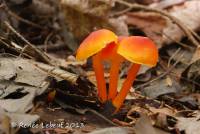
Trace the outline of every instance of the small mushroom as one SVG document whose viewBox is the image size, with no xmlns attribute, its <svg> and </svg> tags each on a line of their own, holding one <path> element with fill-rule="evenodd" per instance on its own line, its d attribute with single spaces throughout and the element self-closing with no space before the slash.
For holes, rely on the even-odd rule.
<svg viewBox="0 0 200 134">
<path fill-rule="evenodd" d="M 76 59 L 79 60 L 83 60 L 88 58 L 91 56 L 92 56 L 93 66 L 95 72 L 97 84 L 98 95 L 100 99 L 100 101 L 104 103 L 105 102 L 107 101 L 107 96 L 106 83 L 104 77 L 104 69 L 102 64 L 102 60 L 108 58 L 111 53 L 111 52 L 116 45 L 114 44 L 117 42 L 117 38 L 118 38 L 114 33 L 110 31 L 105 29 L 102 29 L 91 33 L 81 44 L 77 51 Z"/>
<path fill-rule="evenodd" d="M 128 93 L 130 88 L 131 88 L 132 84 L 133 83 L 141 65 L 146 65 L 152 67 L 156 65 L 158 61 L 158 50 L 156 46 L 151 40 L 146 37 L 136 36 L 130 36 L 132 37 L 128 37 L 124 38 L 120 43 L 119 41 L 119 46 L 117 50 L 118 55 L 119 54 L 129 61 L 133 63 L 133 64 L 129 70 L 128 69 L 127 77 L 123 84 L 122 88 L 118 94 L 115 98 L 112 103 L 116 109 L 119 109 L 120 108 Z"/>
<path fill-rule="evenodd" d="M 139 70 L 141 64 L 149 66 L 155 66 L 158 60 L 158 51 L 155 44 L 149 39 L 145 37 L 136 36 L 124 37 L 118 37 L 112 32 L 106 29 L 102 29 L 91 33 L 81 44 L 77 51 L 77 55 L 76 56 L 77 60 L 82 60 L 86 59 L 91 56 L 93 61 L 93 67 L 95 72 L 97 83 L 98 95 L 102 103 L 105 103 L 107 101 L 112 101 L 112 104 L 116 110 L 115 111 L 119 110 L 125 99 Z M 133 64 L 127 74 L 127 77 L 123 84 L 121 91 L 117 94 L 118 77 L 120 66 L 122 62 L 126 59 L 133 63 Z M 104 77 L 104 70 L 102 62 L 104 60 L 109 60 L 111 64 L 108 95 L 107 96 L 106 83 Z"/>
</svg>

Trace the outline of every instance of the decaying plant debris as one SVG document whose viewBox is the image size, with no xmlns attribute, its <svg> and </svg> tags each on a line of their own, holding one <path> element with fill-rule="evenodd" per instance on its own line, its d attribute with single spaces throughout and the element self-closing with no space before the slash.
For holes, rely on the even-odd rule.
<svg viewBox="0 0 200 134">
<path fill-rule="evenodd" d="M 86 133 L 95 134 L 113 133 L 120 134 L 171 134 L 197 134 L 200 127 L 199 119 L 200 115 L 199 109 L 200 101 L 200 96 L 199 92 L 200 86 L 200 38 L 199 34 L 200 20 L 199 12 L 200 0 L 177 0 L 179 1 L 168 0 L 90 0 L 0 0 L 0 133 L 4 133 L 8 134 L 13 133 L 67 133 L 82 134 Z M 142 67 L 132 88 L 123 106 L 120 111 L 113 115 L 106 114 L 104 108 L 97 98 L 96 83 L 91 60 L 78 62 L 75 58 L 76 51 L 80 43 L 91 31 L 103 28 L 111 30 L 121 36 L 135 35 L 146 36 L 150 38 L 156 43 L 159 50 L 159 62 L 155 68 L 148 68 Z M 119 88 L 127 75 L 128 63 L 123 64 L 119 77 Z M 108 80 L 107 66 L 110 66 L 105 62 L 105 76 Z"/>
</svg>

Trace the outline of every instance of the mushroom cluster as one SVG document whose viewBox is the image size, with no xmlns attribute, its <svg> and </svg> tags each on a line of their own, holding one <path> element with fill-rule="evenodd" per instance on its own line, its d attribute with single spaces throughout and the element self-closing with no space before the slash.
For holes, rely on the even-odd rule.
<svg viewBox="0 0 200 134">
<path fill-rule="evenodd" d="M 146 65 L 152 67 L 156 65 L 158 60 L 158 50 L 156 46 L 150 39 L 146 37 L 136 36 L 123 37 L 119 37 L 109 30 L 105 29 L 103 29 L 96 31 L 92 32 L 81 44 L 77 51 L 76 60 L 84 60 L 92 56 L 93 66 L 96 78 L 97 84 L 98 95 L 101 102 L 104 103 L 111 100 L 113 106 L 115 107 L 116 111 L 120 108 L 124 101 L 135 79 L 141 65 L 141 64 Z M 120 66 L 126 59 L 132 63 L 133 63 L 127 73 L 127 77 L 123 83 L 122 87 L 119 93 L 117 92 L 118 78 Z M 109 85 L 109 90 L 106 89 L 106 82 L 104 76 L 104 70 L 103 61 L 109 61 L 111 64 L 110 70 Z"/>
</svg>

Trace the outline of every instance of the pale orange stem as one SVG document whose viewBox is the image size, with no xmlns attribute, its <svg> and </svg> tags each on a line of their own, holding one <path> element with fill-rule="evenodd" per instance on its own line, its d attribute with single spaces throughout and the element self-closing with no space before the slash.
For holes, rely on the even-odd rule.
<svg viewBox="0 0 200 134">
<path fill-rule="evenodd" d="M 106 82 L 104 76 L 104 71 L 103 64 L 101 63 L 102 61 L 100 57 L 100 55 L 96 54 L 95 56 L 94 54 L 92 61 L 93 59 L 93 67 L 95 72 L 97 84 L 98 95 L 100 99 L 101 102 L 103 103 L 107 101 L 107 97 Z"/>
<path fill-rule="evenodd" d="M 138 70 L 139 72 L 140 64 L 133 64 L 129 70 L 127 74 L 127 77 L 123 84 L 121 91 L 119 93 L 113 101 L 112 104 L 113 102 L 113 104 L 116 108 L 116 110 L 120 110 L 119 109 L 123 103 L 133 83 L 136 77 Z"/>
<path fill-rule="evenodd" d="M 120 59 L 114 59 L 111 63 L 110 74 L 109 87 L 109 91 L 108 98 L 109 100 L 113 100 L 115 97 L 117 93 L 117 89 L 118 81 L 119 71 L 121 62 Z"/>
</svg>

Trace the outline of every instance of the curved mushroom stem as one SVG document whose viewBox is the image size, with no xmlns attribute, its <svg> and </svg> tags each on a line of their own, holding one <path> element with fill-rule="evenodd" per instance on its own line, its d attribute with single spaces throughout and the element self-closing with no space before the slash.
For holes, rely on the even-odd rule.
<svg viewBox="0 0 200 134">
<path fill-rule="evenodd" d="M 128 74 L 126 79 L 123 84 L 121 91 L 119 93 L 113 101 L 114 102 L 112 102 L 115 107 L 116 107 L 116 111 L 119 110 L 119 109 L 123 103 L 132 85 L 132 84 L 136 77 L 138 70 L 139 72 L 140 64 L 133 64 L 129 70 L 127 74 Z"/>
<path fill-rule="evenodd" d="M 92 57 L 93 63 L 93 67 L 95 72 L 97 84 L 98 95 L 100 99 L 100 100 L 103 104 L 107 99 L 107 95 L 106 84 L 104 77 L 104 71 L 103 64 L 100 62 L 102 61 L 100 56 L 101 55 L 97 54 Z"/>
<path fill-rule="evenodd" d="M 108 100 L 113 100 L 115 97 L 117 93 L 117 89 L 118 81 L 119 71 L 121 62 L 120 59 L 114 59 L 111 64 L 110 73 L 109 88 Z"/>
</svg>

